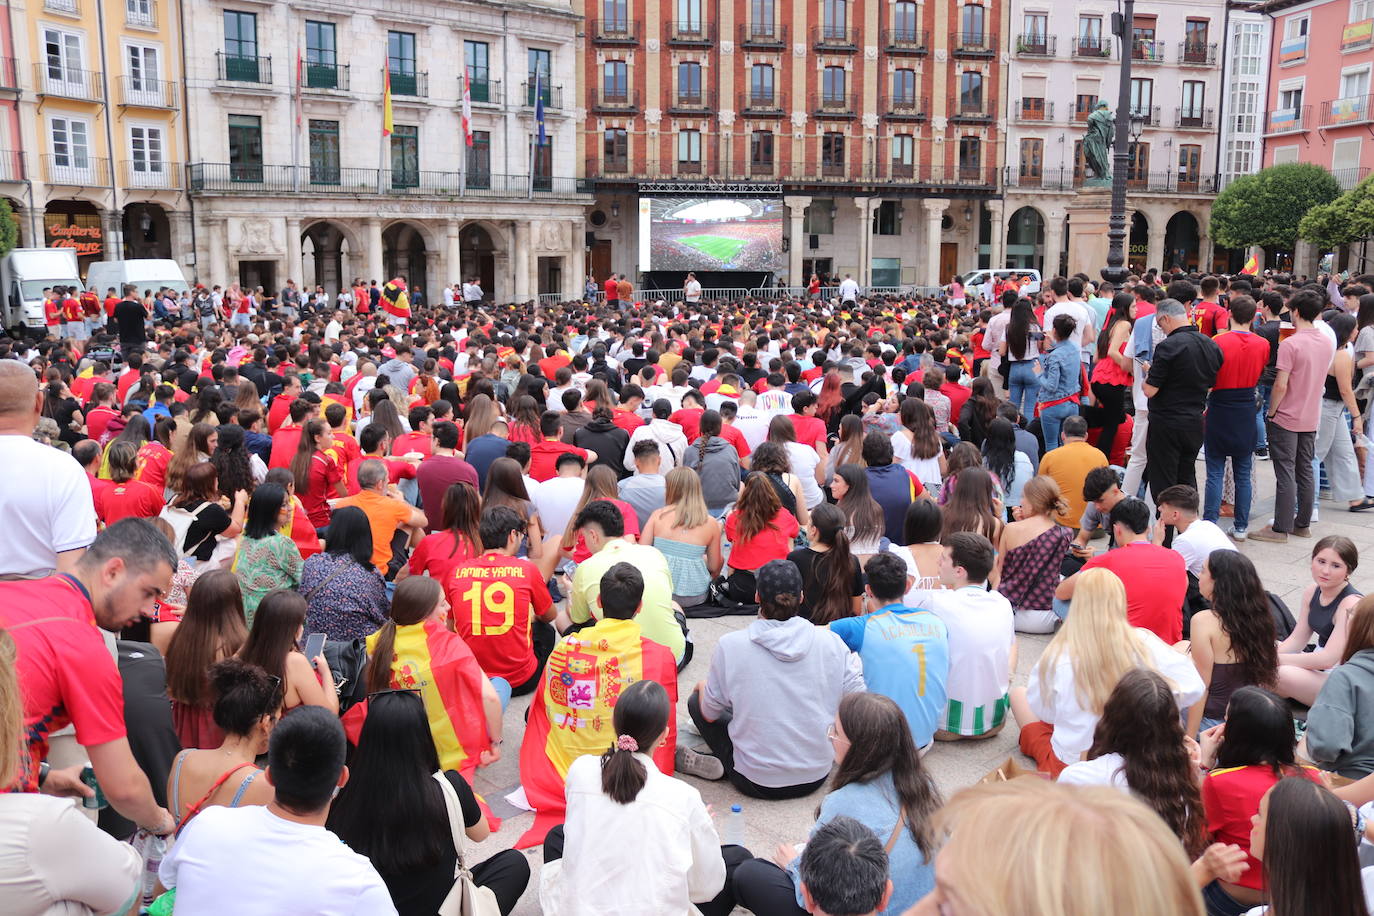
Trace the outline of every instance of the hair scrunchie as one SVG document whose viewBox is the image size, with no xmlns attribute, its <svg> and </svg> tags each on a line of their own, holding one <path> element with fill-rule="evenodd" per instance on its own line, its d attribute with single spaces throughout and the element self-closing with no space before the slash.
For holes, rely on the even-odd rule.
<svg viewBox="0 0 1374 916">
<path fill-rule="evenodd" d="M 618 750 L 637 752 L 639 748 L 637 741 L 631 735 L 621 734 L 616 741 L 616 746 Z"/>
</svg>

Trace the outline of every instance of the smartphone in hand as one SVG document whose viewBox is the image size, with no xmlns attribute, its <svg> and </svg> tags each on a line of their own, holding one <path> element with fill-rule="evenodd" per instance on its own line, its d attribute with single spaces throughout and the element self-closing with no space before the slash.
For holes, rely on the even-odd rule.
<svg viewBox="0 0 1374 916">
<path fill-rule="evenodd" d="M 317 632 L 310 634 L 307 638 L 304 653 L 307 659 L 314 665 L 314 661 L 322 652 L 326 639 L 326 634 Z"/>
</svg>

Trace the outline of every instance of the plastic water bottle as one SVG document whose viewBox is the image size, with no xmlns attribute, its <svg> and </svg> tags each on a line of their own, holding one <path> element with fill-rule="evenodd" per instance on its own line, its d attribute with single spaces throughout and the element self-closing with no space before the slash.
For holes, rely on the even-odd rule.
<svg viewBox="0 0 1374 916">
<path fill-rule="evenodd" d="M 731 807 L 725 826 L 723 841 L 723 845 L 730 845 L 745 846 L 745 822 L 741 804 L 736 804 Z"/>
</svg>

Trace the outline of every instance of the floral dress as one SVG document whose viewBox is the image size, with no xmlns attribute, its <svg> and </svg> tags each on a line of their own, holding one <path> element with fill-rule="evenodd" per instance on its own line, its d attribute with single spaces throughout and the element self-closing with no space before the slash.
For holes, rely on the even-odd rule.
<svg viewBox="0 0 1374 916">
<path fill-rule="evenodd" d="M 261 539 L 242 538 L 231 568 L 239 581 L 242 592 L 246 619 L 250 629 L 257 608 L 263 597 L 273 589 L 294 588 L 301 582 L 302 559 L 298 547 L 290 538 L 277 532 Z"/>
</svg>

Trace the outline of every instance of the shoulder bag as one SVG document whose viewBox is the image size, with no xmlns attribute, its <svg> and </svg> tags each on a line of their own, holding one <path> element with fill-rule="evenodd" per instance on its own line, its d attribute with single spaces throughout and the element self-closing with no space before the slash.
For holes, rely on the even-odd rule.
<svg viewBox="0 0 1374 916">
<path fill-rule="evenodd" d="M 501 916 L 501 911 L 493 891 L 476 885 L 470 871 L 465 867 L 462 851 L 465 835 L 457 793 L 441 770 L 433 774 L 433 778 L 439 783 L 444 799 L 456 854 L 455 881 L 450 891 L 437 911 L 437 916 Z"/>
</svg>

